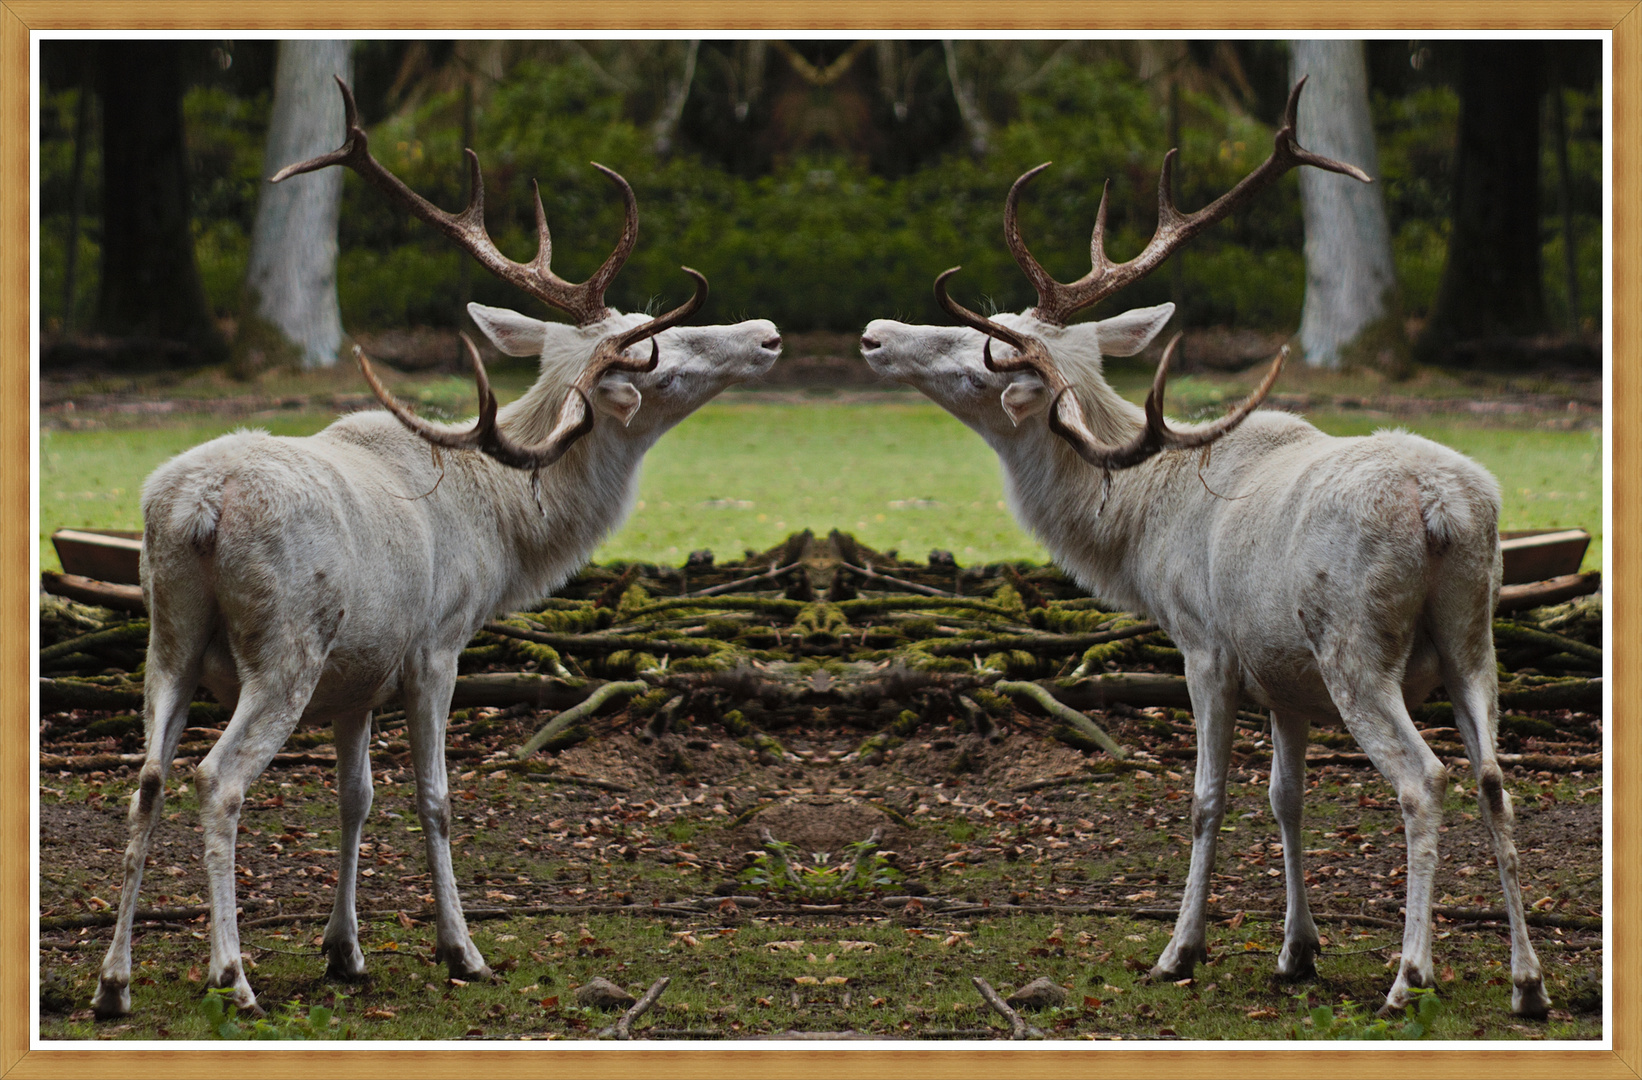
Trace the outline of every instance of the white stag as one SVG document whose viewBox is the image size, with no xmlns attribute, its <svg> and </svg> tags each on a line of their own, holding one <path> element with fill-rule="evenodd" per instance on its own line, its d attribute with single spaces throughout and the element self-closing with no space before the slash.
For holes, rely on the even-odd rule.
<svg viewBox="0 0 1642 1080">
<path fill-rule="evenodd" d="M 1496 758 L 1498 684 L 1490 623 L 1500 581 L 1497 484 L 1485 470 L 1455 451 L 1402 432 L 1336 439 L 1289 413 L 1253 410 L 1277 377 L 1281 355 L 1249 400 L 1215 424 L 1170 426 L 1161 415 L 1170 344 L 1142 410 L 1120 398 L 1102 377 L 1102 356 L 1136 354 L 1163 328 L 1174 308 L 1167 304 L 1072 326 L 1068 317 L 1148 273 L 1186 239 L 1223 217 L 1288 168 L 1305 164 L 1368 179 L 1359 169 L 1307 153 L 1295 142 L 1296 85 L 1271 157 L 1227 194 L 1193 215 L 1176 210 L 1170 186 L 1172 150 L 1161 173 L 1157 232 L 1139 256 L 1117 265 L 1103 251 L 1104 195 L 1093 232 L 1091 273 L 1071 285 L 1057 282 L 1032 257 L 1017 232 L 1017 198 L 1037 168 L 1018 179 L 1006 201 L 1004 237 L 1040 298 L 1032 310 L 986 319 L 949 300 L 941 274 L 936 296 L 966 328 L 917 327 L 880 319 L 866 326 L 862 355 L 879 374 L 913 385 L 976 431 L 998 454 L 1012 511 L 1086 588 L 1111 601 L 1152 615 L 1182 650 L 1198 738 L 1191 865 L 1173 938 L 1151 971 L 1154 978 L 1184 978 L 1206 954 L 1205 910 L 1220 827 L 1237 704 L 1243 695 L 1271 710 L 1274 750 L 1269 800 L 1281 832 L 1287 895 L 1284 944 L 1276 970 L 1287 979 L 1310 977 L 1320 948 L 1303 881 L 1301 822 L 1309 725 L 1342 723 L 1398 792 L 1407 838 L 1407 911 L 1400 969 L 1386 999 L 1387 1010 L 1405 1004 L 1410 988 L 1433 986 L 1431 904 L 1447 771 L 1416 730 L 1408 710 L 1444 684 L 1478 784 L 1480 815 L 1493 841 L 1511 927 L 1514 1013 L 1539 1017 L 1549 1010 L 1539 964 L 1526 933 L 1509 799 Z M 993 339 L 1013 347 L 1014 356 L 992 358 Z"/>
<path fill-rule="evenodd" d="M 540 377 L 521 399 L 499 410 L 472 342 L 466 343 L 479 387 L 480 417 L 470 430 L 424 422 L 390 397 L 360 355 L 364 375 L 390 411 L 352 414 L 307 439 L 241 431 L 188 451 L 159 468 L 144 485 L 143 589 L 152 622 L 145 683 L 146 757 L 131 804 L 118 919 L 93 1004 L 101 1017 L 129 1013 L 130 938 L 144 863 L 194 689 L 203 682 L 232 712 L 230 723 L 195 772 L 212 913 L 209 985 L 231 988 L 240 1007 L 256 1007 L 242 964 L 235 910 L 235 831 L 245 792 L 298 725 L 330 723 L 336 736 L 341 827 L 339 881 L 323 942 L 330 976 L 354 980 L 365 973 L 354 908 L 358 845 L 373 798 L 368 740 L 370 711 L 397 696 L 404 702 L 437 920 L 435 956 L 458 978 L 485 977 L 489 969 L 469 936 L 452 871 L 444 735 L 460 652 L 485 620 L 560 586 L 631 509 L 642 457 L 663 433 L 730 384 L 764 374 L 780 353 L 776 327 L 764 319 L 717 327 L 678 327 L 705 299 L 706 281 L 696 272 L 694 298 L 658 319 L 608 309 L 602 294 L 633 248 L 637 227 L 636 197 L 621 176 L 601 167 L 626 200 L 625 232 L 611 257 L 583 284 L 568 283 L 550 270 L 551 244 L 538 192 L 539 252 L 528 265 L 502 257 L 484 230 L 480 166 L 469 149 L 473 198 L 461 215 L 445 214 L 410 191 L 371 157 L 346 86 L 348 141 L 337 152 L 281 170 L 274 180 L 336 164 L 351 167 L 470 252 L 492 272 L 574 318 L 574 326 L 544 322 L 509 311 L 472 305 L 469 312 L 504 353 L 540 357 Z M 647 356 L 626 354 L 648 338 Z"/>
</svg>

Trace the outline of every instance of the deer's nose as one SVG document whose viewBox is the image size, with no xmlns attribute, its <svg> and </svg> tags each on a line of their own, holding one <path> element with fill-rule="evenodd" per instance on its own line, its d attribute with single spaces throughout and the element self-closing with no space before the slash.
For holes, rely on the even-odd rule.
<svg viewBox="0 0 1642 1080">
<path fill-rule="evenodd" d="M 867 352 L 875 350 L 881 347 L 881 343 L 872 337 L 863 335 L 860 341 L 862 351 Z"/>
<path fill-rule="evenodd" d="M 777 334 L 761 342 L 761 348 L 773 351 L 779 349 L 782 343 L 781 337 Z"/>
</svg>

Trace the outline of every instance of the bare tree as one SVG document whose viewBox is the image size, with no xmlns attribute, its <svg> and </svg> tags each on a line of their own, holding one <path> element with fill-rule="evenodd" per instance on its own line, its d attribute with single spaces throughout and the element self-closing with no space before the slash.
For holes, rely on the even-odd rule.
<svg viewBox="0 0 1642 1080">
<path fill-rule="evenodd" d="M 1380 188 L 1320 170 L 1303 170 L 1299 173 L 1305 232 L 1306 287 L 1299 337 L 1307 365 L 1333 368 L 1356 358 L 1394 369 L 1406 361 L 1407 345 L 1397 317 L 1399 308 L 1388 224 Z M 1300 125 L 1315 153 L 1360 164 L 1370 175 L 1377 173 L 1377 155 L 1367 90 L 1367 75 L 1362 42 L 1345 40 L 1302 40 L 1292 43 L 1291 77 L 1309 80 L 1300 107 Z"/>
<path fill-rule="evenodd" d="M 333 169 L 279 185 L 263 182 L 254 223 L 241 325 L 235 344 L 235 361 L 243 371 L 291 359 L 308 368 L 334 366 L 344 338 L 336 286 L 337 232 L 344 174 Z M 272 113 L 264 158 L 266 173 L 289 162 L 309 158 L 328 150 L 344 117 L 333 77 L 351 78 L 351 42 L 332 40 L 289 40 L 280 42 Z"/>
</svg>

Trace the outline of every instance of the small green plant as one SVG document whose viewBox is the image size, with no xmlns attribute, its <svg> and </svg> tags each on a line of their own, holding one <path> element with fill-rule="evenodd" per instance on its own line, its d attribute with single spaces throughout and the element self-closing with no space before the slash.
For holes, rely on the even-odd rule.
<svg viewBox="0 0 1642 1080">
<path fill-rule="evenodd" d="M 742 882 L 791 899 L 822 903 L 857 897 L 900 881 L 904 877 L 879 850 L 876 835 L 872 838 L 849 845 L 845 850 L 849 857 L 847 862 L 833 863 L 832 853 L 812 852 L 812 863 L 805 865 L 795 859 L 796 845 L 765 836 L 764 849 L 738 877 Z"/>
<path fill-rule="evenodd" d="M 247 1023 L 240 1019 L 239 1008 L 232 1002 L 233 990 L 228 988 L 210 988 L 199 1004 L 213 1037 L 226 1040 L 297 1040 L 351 1038 L 352 1028 L 331 1032 L 332 1019 L 340 1010 L 317 1005 L 309 1007 L 304 1015 L 295 1001 L 289 1002 L 271 1015 L 256 1018 Z"/>
<path fill-rule="evenodd" d="M 1326 1004 L 1311 1008 L 1309 1012 L 1310 1032 L 1305 1031 L 1303 1022 L 1294 1026 L 1292 1035 L 1297 1039 L 1324 1040 L 1416 1040 L 1428 1037 L 1441 1008 L 1435 989 L 1415 988 L 1410 991 L 1414 998 L 1405 1008 L 1405 1021 L 1396 1027 L 1389 1018 L 1366 1016 L 1358 1003 L 1348 1000 L 1342 1003 L 1337 1013 Z M 1304 993 L 1297 995 L 1301 1012 L 1306 1013 Z"/>
</svg>

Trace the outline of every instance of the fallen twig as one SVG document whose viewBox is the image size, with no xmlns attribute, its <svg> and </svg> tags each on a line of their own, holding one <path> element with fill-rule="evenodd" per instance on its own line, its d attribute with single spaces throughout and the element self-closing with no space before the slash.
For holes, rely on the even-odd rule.
<svg viewBox="0 0 1642 1080">
<path fill-rule="evenodd" d="M 706 656 L 715 651 L 713 646 L 697 641 L 665 639 L 631 635 L 555 633 L 528 630 L 493 621 L 485 624 L 483 629 L 489 633 L 578 652 L 613 652 L 623 650 L 633 650 L 684 656 Z"/>
<path fill-rule="evenodd" d="M 1038 780 L 1014 786 L 1011 790 L 1016 793 L 1027 793 L 1054 787 L 1085 783 L 1111 782 L 1117 780 L 1117 773 L 1084 772 L 1076 775 Z"/>
<path fill-rule="evenodd" d="M 558 783 L 588 787 L 619 793 L 624 793 L 631 790 L 629 786 L 598 778 L 570 776 L 557 773 L 524 773 L 524 779 L 534 782 L 549 783 Z"/>
<path fill-rule="evenodd" d="M 972 981 L 987 1005 L 1006 1019 L 1011 1024 L 1011 1040 L 1023 1040 L 1027 1038 L 1027 1025 L 1020 1015 L 1001 998 L 985 979 L 979 976 L 973 976 Z"/>
<path fill-rule="evenodd" d="M 118 921 L 118 908 L 114 907 L 108 910 L 80 915 L 43 917 L 39 921 L 39 929 L 43 931 L 111 926 Z M 210 914 L 210 906 L 196 905 L 187 907 L 171 908 L 138 908 L 134 918 L 136 922 L 190 922 L 201 916 Z M 244 911 L 277 906 L 273 901 L 242 900 L 237 906 Z"/>
<path fill-rule="evenodd" d="M 1013 635 L 983 640 L 970 639 L 932 644 L 926 649 L 931 655 L 946 656 L 958 656 L 1007 651 L 1074 653 L 1086 650 L 1092 646 L 1153 633 L 1160 629 L 1155 623 L 1145 622 L 1117 630 L 1076 635 L 1050 634 Z"/>
<path fill-rule="evenodd" d="M 773 563 L 767 572 L 728 582 L 683 595 L 692 598 L 703 598 L 715 596 L 735 591 L 749 585 L 768 580 L 773 580 L 802 567 L 802 560 L 783 567 L 777 567 Z"/>
<path fill-rule="evenodd" d="M 656 981 L 636 1003 L 630 1008 L 616 1024 L 613 1030 L 614 1038 L 618 1040 L 631 1040 L 631 1025 L 653 1006 L 670 983 L 670 977 L 664 976 Z"/>
<path fill-rule="evenodd" d="M 1524 912 L 1528 925 L 1552 928 L 1586 930 L 1602 930 L 1604 919 L 1584 916 L 1557 915 L 1528 909 Z M 1443 905 L 1433 905 L 1432 912 L 1454 922 L 1508 922 L 1509 914 L 1504 908 L 1471 908 Z M 1370 904 L 1376 907 L 1401 909 L 1403 900 L 1371 900 Z"/>
<path fill-rule="evenodd" d="M 126 766 L 139 767 L 147 760 L 145 754 L 99 754 L 66 756 L 47 753 L 40 753 L 40 769 L 46 770 L 78 772 L 109 771 Z M 337 763 L 334 756 L 299 753 L 278 753 L 272 759 L 271 766 L 315 765 L 333 766 Z M 198 759 L 178 757 L 169 764 L 175 769 L 192 768 Z"/>
<path fill-rule="evenodd" d="M 957 599 L 957 594 L 877 572 L 871 568 L 870 564 L 864 567 L 841 561 L 840 565 L 843 569 L 871 580 L 880 581 L 906 591 L 928 596 Z"/>
</svg>

